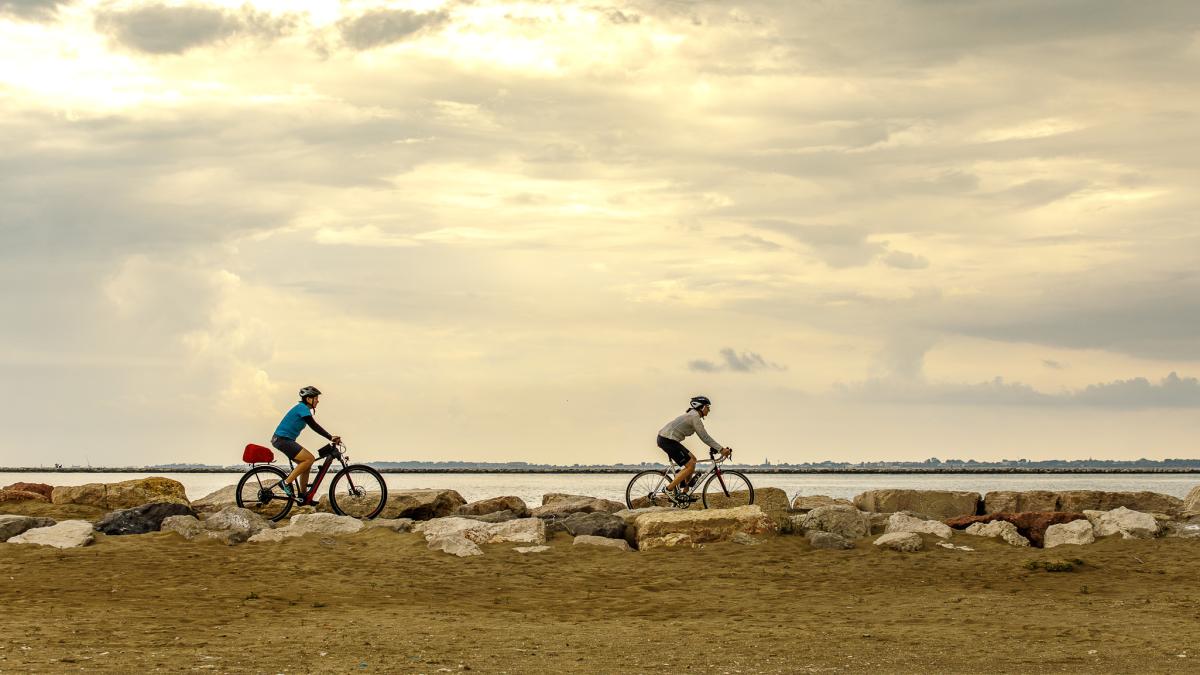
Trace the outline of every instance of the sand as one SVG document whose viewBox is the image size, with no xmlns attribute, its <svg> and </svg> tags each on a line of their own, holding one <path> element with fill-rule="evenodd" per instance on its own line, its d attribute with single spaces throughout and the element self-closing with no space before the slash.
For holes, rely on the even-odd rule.
<svg viewBox="0 0 1200 675">
<path fill-rule="evenodd" d="M 1044 550 L 1018 549 L 988 540 L 956 535 L 956 543 L 977 546 L 975 553 L 933 548 L 918 554 L 882 553 L 865 540 L 853 551 L 813 550 L 802 537 L 776 536 L 757 546 L 712 543 L 701 549 L 629 553 L 572 545 L 569 536 L 558 534 L 544 553 L 520 555 L 509 545 L 485 546 L 486 556 L 463 559 L 429 551 L 420 536 L 377 529 L 335 540 L 308 537 L 272 544 L 189 543 L 171 533 L 98 538 L 94 546 L 64 551 L 0 543 L 0 671 L 396 672 L 617 673 L 660 671 L 728 673 L 856 672 L 1142 672 L 1200 670 L 1198 540 L 1102 541 L 1090 546 Z M 1026 570 L 1024 561 L 1078 557 L 1087 564 L 1071 574 Z"/>
</svg>

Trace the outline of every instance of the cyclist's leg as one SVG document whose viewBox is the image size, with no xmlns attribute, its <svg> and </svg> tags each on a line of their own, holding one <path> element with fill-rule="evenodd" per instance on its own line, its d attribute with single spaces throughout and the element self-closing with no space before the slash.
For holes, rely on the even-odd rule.
<svg viewBox="0 0 1200 675">
<path fill-rule="evenodd" d="M 660 435 L 657 439 L 657 446 L 663 450 L 674 464 L 683 467 L 676 475 L 666 490 L 673 490 L 681 482 L 689 476 L 695 467 L 695 458 L 689 450 L 678 441 Z"/>
<path fill-rule="evenodd" d="M 695 470 L 697 459 L 694 454 L 689 451 L 687 460 L 666 489 L 669 491 L 677 488 L 681 484 L 688 480 L 693 474 Z"/>
<path fill-rule="evenodd" d="M 286 482 L 296 484 L 298 478 L 298 492 L 297 497 L 302 498 L 303 494 L 307 491 L 307 487 L 310 469 L 315 461 L 313 454 L 306 449 L 302 449 L 295 457 L 296 467 L 287 478 Z"/>
</svg>

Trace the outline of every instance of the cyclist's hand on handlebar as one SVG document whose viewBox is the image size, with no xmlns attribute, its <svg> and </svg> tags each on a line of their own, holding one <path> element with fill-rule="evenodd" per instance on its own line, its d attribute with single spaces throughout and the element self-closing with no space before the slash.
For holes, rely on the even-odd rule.
<svg viewBox="0 0 1200 675">
<path fill-rule="evenodd" d="M 724 447 L 720 452 L 720 454 L 724 457 L 728 457 L 730 456 L 732 452 L 732 448 L 728 447 Z"/>
<path fill-rule="evenodd" d="M 330 441 L 335 445 L 337 445 L 341 444 L 342 440 L 340 436 L 335 436 L 331 437 Z"/>
</svg>

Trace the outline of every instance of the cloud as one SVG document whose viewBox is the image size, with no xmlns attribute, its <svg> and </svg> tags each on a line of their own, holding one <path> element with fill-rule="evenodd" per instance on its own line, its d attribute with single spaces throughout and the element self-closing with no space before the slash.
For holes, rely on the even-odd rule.
<svg viewBox="0 0 1200 675">
<path fill-rule="evenodd" d="M 1042 363 L 1046 368 L 1054 370 L 1062 370 L 1066 368 L 1066 364 L 1063 363 L 1056 360 L 1047 359 L 1043 359 Z"/>
<path fill-rule="evenodd" d="M 711 373 L 720 372 L 733 372 L 746 373 L 765 370 L 781 371 L 786 370 L 786 366 L 767 361 L 760 354 L 752 352 L 745 352 L 739 353 L 731 348 L 720 349 L 720 358 L 717 362 L 706 360 L 693 360 L 688 363 L 688 369 L 697 372 Z"/>
<path fill-rule="evenodd" d="M 294 26 L 294 19 L 290 17 L 276 17 L 254 10 L 247 5 L 238 12 L 204 5 L 182 5 L 172 6 L 157 4 L 126 10 L 103 11 L 96 16 L 97 29 L 108 34 L 116 42 L 130 49 L 151 54 L 182 54 L 191 49 L 218 42 L 237 35 L 269 39 L 284 35 Z"/>
<path fill-rule="evenodd" d="M 7 16 L 13 17 L 19 20 L 41 22 L 48 22 L 54 19 L 59 8 L 71 4 L 72 0 L 0 0 L 0 17 Z"/>
<path fill-rule="evenodd" d="M 850 398 L 864 401 L 915 404 L 936 404 L 1002 406 L 1066 406 L 1125 409 L 1170 408 L 1200 408 L 1200 379 L 1189 377 L 1181 377 L 1172 372 L 1155 384 L 1143 377 L 1093 384 L 1081 389 L 1052 393 L 1042 392 L 1027 384 L 1007 381 L 1002 377 L 977 383 L 928 382 L 922 379 L 874 378 L 859 383 L 836 385 L 835 390 Z"/>
<path fill-rule="evenodd" d="M 888 266 L 893 268 L 913 270 L 927 268 L 929 264 L 928 258 L 915 254 L 897 250 L 893 250 L 882 258 L 883 262 Z"/>
<path fill-rule="evenodd" d="M 841 268 L 865 265 L 878 255 L 886 250 L 886 245 L 868 241 L 868 233 L 864 228 L 846 225 L 810 225 L 781 220 L 760 220 L 753 224 L 760 229 L 784 234 L 810 248 L 814 254 L 831 267 Z"/>
<path fill-rule="evenodd" d="M 407 39 L 425 30 L 436 28 L 449 20 L 449 14 L 444 11 L 423 12 L 399 9 L 376 9 L 350 19 L 343 20 L 339 26 L 344 41 L 356 50 L 367 50 L 387 45 Z"/>
</svg>

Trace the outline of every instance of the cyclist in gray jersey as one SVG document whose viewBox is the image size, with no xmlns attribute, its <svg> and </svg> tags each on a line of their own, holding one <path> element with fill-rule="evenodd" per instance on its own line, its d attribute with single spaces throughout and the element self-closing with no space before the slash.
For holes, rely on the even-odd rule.
<svg viewBox="0 0 1200 675">
<path fill-rule="evenodd" d="M 665 490 L 671 492 L 694 474 L 697 457 L 682 444 L 683 440 L 694 433 L 713 450 L 727 456 L 731 453 L 731 449 L 720 444 L 709 435 L 702 420 L 711 412 L 711 402 L 706 396 L 692 397 L 687 412 L 671 421 L 658 432 L 657 446 L 666 452 L 669 458 L 682 468 Z"/>
</svg>

